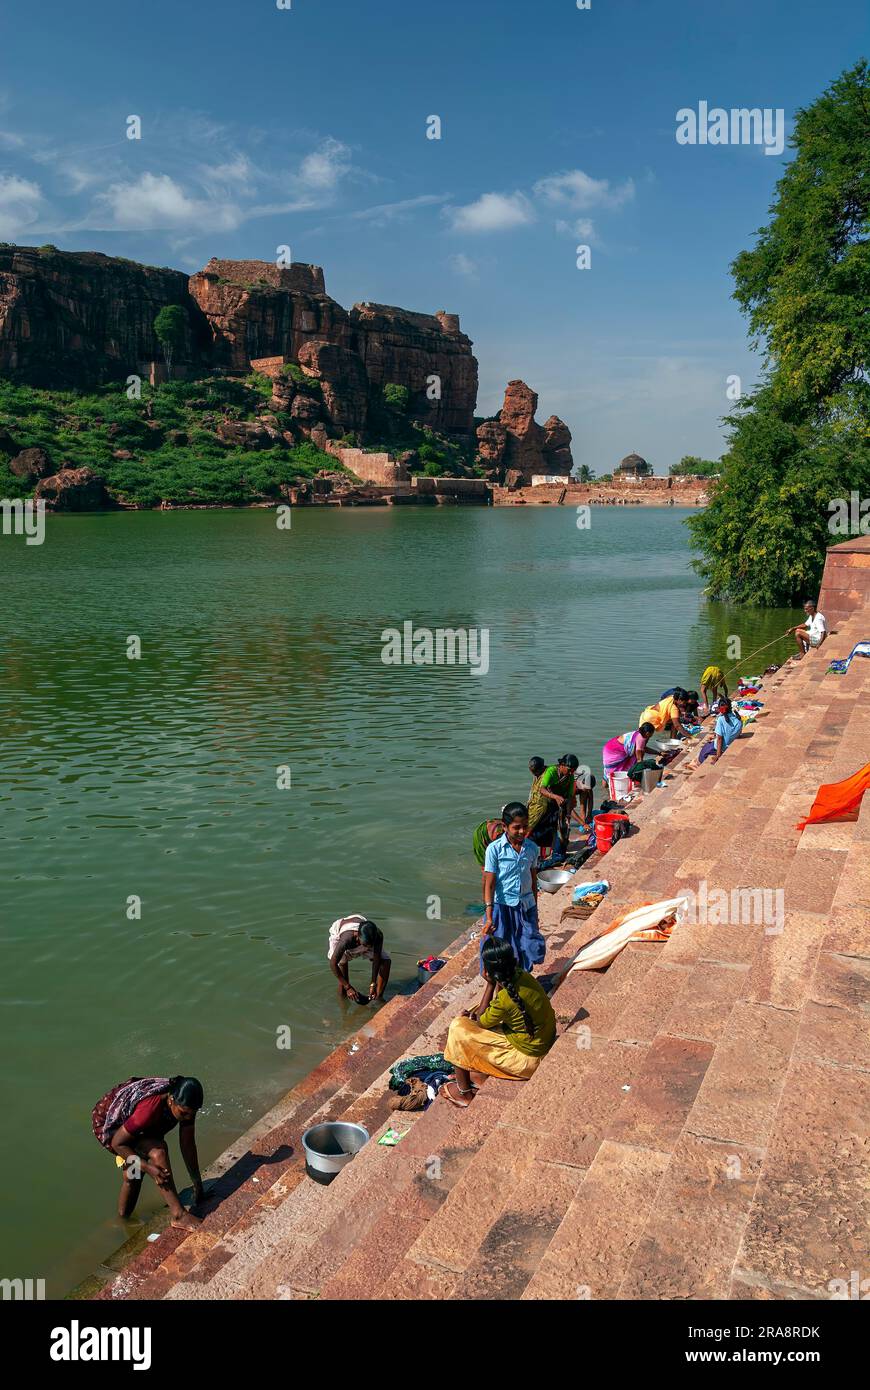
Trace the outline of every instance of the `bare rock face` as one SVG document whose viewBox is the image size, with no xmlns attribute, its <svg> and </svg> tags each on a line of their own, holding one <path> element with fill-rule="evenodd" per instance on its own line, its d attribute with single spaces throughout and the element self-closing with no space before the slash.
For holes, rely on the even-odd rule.
<svg viewBox="0 0 870 1390">
<path fill-rule="evenodd" d="M 544 462 L 543 473 L 568 476 L 573 468 L 573 459 L 570 446 L 572 437 L 569 427 L 556 415 L 548 418 L 544 425 L 544 441 L 543 450 Z"/>
<path fill-rule="evenodd" d="M 310 338 L 320 337 L 335 343 L 344 343 L 348 337 L 347 312 L 325 293 L 323 273 L 319 267 L 299 264 L 282 269 L 266 261 L 229 261 L 212 259 L 203 270 L 190 277 L 189 292 L 207 321 L 210 329 L 212 362 L 236 371 L 246 371 L 252 359 L 280 356 L 296 361 L 301 345 Z"/>
<path fill-rule="evenodd" d="M 213 260 L 190 278 L 177 271 L 149 267 L 98 254 L 0 246 L 0 373 L 35 385 L 84 387 L 149 371 L 153 362 L 161 363 L 162 351 L 154 332 L 155 316 L 166 305 L 180 305 L 186 314 L 185 344 L 176 351 L 172 366 L 190 371 L 221 369 L 245 374 L 253 360 L 304 361 L 323 386 L 323 424 L 337 433 L 364 430 L 371 402 L 388 383 L 409 388 L 409 417 L 438 431 L 467 439 L 472 434 L 478 375 L 470 339 L 461 330 L 456 314 L 425 314 L 374 303 L 356 304 L 349 312 L 327 294 L 321 268 L 299 264 L 281 268 L 270 262 Z"/>
<path fill-rule="evenodd" d="M 410 394 L 409 415 L 439 432 L 468 436 L 471 432 L 478 385 L 478 364 L 471 352 L 471 340 L 460 331 L 458 317 L 441 312 L 435 315 L 420 314 L 392 306 L 364 303 L 354 305 L 349 316 L 352 331 L 349 345 L 361 354 L 370 384 L 376 389 L 390 383 L 408 387 Z"/>
<path fill-rule="evenodd" d="M 34 495 L 36 500 L 44 501 L 48 508 L 60 511 L 83 511 L 104 509 L 109 503 L 103 479 L 87 467 L 64 469 L 52 476 L 42 479 L 36 487 Z"/>
<path fill-rule="evenodd" d="M 501 477 L 504 470 L 503 465 L 507 442 L 507 428 L 497 421 L 485 421 L 477 428 L 478 453 L 481 461 L 487 470 Z"/>
<path fill-rule="evenodd" d="M 303 370 L 321 383 L 324 406 L 331 422 L 340 433 L 364 430 L 368 411 L 369 383 L 364 364 L 359 354 L 347 348 L 318 340 L 309 340 L 299 349 L 298 360 Z"/>
<path fill-rule="evenodd" d="M 291 419 L 304 429 L 309 429 L 320 421 L 321 408 L 318 402 L 311 397 L 299 393 L 294 398 L 290 411 Z"/>
<path fill-rule="evenodd" d="M 177 362 L 200 362 L 203 332 L 208 327 L 188 295 L 188 277 L 181 272 L 150 267 L 96 253 L 43 251 L 0 245 L 0 373 L 33 385 L 82 387 L 144 371 L 147 364 L 163 355 L 154 332 L 154 321 L 161 308 L 172 304 L 184 308 L 188 326 L 185 345 L 176 355 Z"/>
<path fill-rule="evenodd" d="M 570 447 L 571 432 L 557 416 L 551 416 L 542 428 L 534 419 L 538 401 L 537 393 L 520 380 L 512 380 L 507 386 L 503 405 L 496 419 L 483 422 L 477 429 L 479 457 L 490 480 L 504 484 L 509 474 L 521 478 L 524 483 L 529 483 L 534 475 L 547 474 L 569 475 L 573 464 Z"/>
<path fill-rule="evenodd" d="M 371 394 L 390 382 L 410 388 L 409 415 L 432 428 L 457 435 L 470 436 L 477 391 L 477 362 L 471 353 L 471 341 L 460 329 L 457 316 L 442 312 L 432 316 L 380 304 L 357 304 L 349 312 L 326 294 L 322 269 L 316 266 L 294 265 L 283 270 L 268 262 L 212 261 L 190 279 L 190 294 L 210 326 L 212 361 L 237 371 L 247 370 L 252 359 L 282 358 L 297 362 L 323 383 L 324 407 L 331 424 L 340 433 L 364 429 Z"/>
<path fill-rule="evenodd" d="M 8 466 L 11 472 L 20 478 L 32 480 L 44 478 L 51 474 L 53 465 L 46 451 L 37 447 L 22 450 L 15 457 L 10 459 Z"/>
<path fill-rule="evenodd" d="M 223 420 L 217 425 L 216 432 L 219 438 L 225 443 L 239 446 L 247 450 L 256 450 L 270 447 L 273 441 L 265 425 L 260 421 L 245 421 Z"/>
</svg>

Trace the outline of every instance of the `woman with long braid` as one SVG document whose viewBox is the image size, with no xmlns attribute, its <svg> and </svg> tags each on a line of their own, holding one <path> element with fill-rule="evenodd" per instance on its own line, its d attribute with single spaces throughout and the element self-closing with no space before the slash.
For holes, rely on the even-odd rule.
<svg viewBox="0 0 870 1390">
<path fill-rule="evenodd" d="M 442 1086 L 439 1093 L 455 1106 L 466 1108 L 486 1075 L 519 1080 L 529 1079 L 553 1044 L 556 1036 L 555 1014 L 546 991 L 532 975 L 521 969 L 509 944 L 501 939 L 490 937 L 483 942 L 482 964 L 486 987 L 480 1004 L 451 1022 L 444 1052 L 445 1060 L 453 1066 L 456 1078 Z"/>
</svg>

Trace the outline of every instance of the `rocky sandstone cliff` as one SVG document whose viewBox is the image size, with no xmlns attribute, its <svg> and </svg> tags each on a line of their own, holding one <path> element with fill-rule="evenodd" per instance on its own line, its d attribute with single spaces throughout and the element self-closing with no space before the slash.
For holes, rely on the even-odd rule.
<svg viewBox="0 0 870 1390">
<path fill-rule="evenodd" d="M 179 305 L 185 314 L 184 342 L 174 353 L 173 368 L 182 378 L 208 373 L 246 374 L 254 364 L 273 378 L 273 396 L 256 425 L 224 421 L 217 434 L 227 442 L 258 448 L 310 439 L 324 449 L 328 440 L 384 441 L 383 388 L 390 384 L 408 389 L 408 401 L 402 408 L 412 425 L 424 426 L 462 446 L 476 445 L 487 476 L 493 483 L 520 486 L 537 474 L 568 475 L 572 466 L 570 430 L 556 417 L 536 423 L 537 394 L 521 381 L 510 381 L 499 416 L 473 429 L 479 366 L 456 314 L 418 312 L 364 301 L 347 310 L 327 294 L 322 269 L 314 265 L 214 259 L 192 276 L 96 253 L 0 246 L 0 375 L 35 386 L 85 389 L 137 375 L 147 379 L 164 371 L 163 356 L 153 322 L 164 305 Z M 47 474 L 26 460 L 21 465 L 33 478 Z M 312 379 L 310 390 L 297 371 L 295 382 L 287 364 Z"/>
<path fill-rule="evenodd" d="M 299 264 L 280 269 L 272 262 L 212 260 L 191 278 L 178 271 L 148 267 L 97 253 L 61 252 L 50 249 L 0 247 L 0 373 L 34 385 L 85 387 L 146 372 L 162 355 L 152 327 L 160 308 L 174 303 L 186 310 L 187 339 L 174 358 L 178 368 L 247 371 L 253 359 L 280 356 L 295 363 L 306 345 L 316 344 L 314 372 L 330 385 L 323 398 L 335 406 L 335 427 L 359 429 L 365 424 L 360 395 L 392 382 L 410 389 L 409 416 L 439 431 L 471 438 L 477 390 L 477 361 L 455 315 L 415 313 L 390 306 L 364 303 L 347 310 L 327 295 L 321 268 Z"/>
<path fill-rule="evenodd" d="M 80 387 L 125 377 L 160 354 L 153 327 L 156 314 L 167 304 L 181 304 L 187 309 L 187 340 L 178 360 L 201 361 L 208 339 L 208 324 L 188 293 L 188 277 L 181 272 L 144 266 L 130 261 L 89 252 L 70 253 L 0 245 L 0 373 L 34 385 Z"/>
<path fill-rule="evenodd" d="M 567 477 L 573 466 L 570 444 L 572 436 L 568 427 L 559 417 L 551 416 L 542 427 L 534 420 L 538 402 L 538 394 L 519 379 L 508 383 L 502 408 L 493 420 L 484 421 L 477 429 L 478 452 L 489 479 L 497 484 L 515 487 L 530 483 L 534 475 L 559 475 Z"/>
</svg>

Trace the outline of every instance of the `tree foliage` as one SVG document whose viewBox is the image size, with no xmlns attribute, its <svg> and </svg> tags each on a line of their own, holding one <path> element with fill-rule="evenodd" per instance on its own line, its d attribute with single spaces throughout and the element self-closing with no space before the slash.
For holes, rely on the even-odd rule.
<svg viewBox="0 0 870 1390">
<path fill-rule="evenodd" d="M 764 352 L 762 384 L 740 402 L 728 419 L 729 441 L 709 508 L 688 521 L 699 557 L 695 563 L 711 595 L 754 604 L 785 605 L 816 596 L 827 545 L 843 537 L 831 534 L 828 524 L 834 499 L 870 495 L 870 437 L 868 433 L 868 368 L 870 364 L 870 241 L 870 76 L 864 60 L 839 77 L 813 105 L 797 113 L 791 145 L 796 154 L 778 183 L 769 221 L 759 232 L 755 247 L 738 255 L 732 266 L 736 300 L 747 315 L 754 345 Z"/>
<path fill-rule="evenodd" d="M 162 307 L 154 320 L 154 331 L 163 350 L 168 369 L 171 374 L 173 356 L 184 347 L 187 320 L 184 311 L 176 304 Z"/>
<path fill-rule="evenodd" d="M 709 477 L 716 475 L 721 469 L 721 463 L 717 461 L 706 460 L 696 456 L 683 456 L 678 463 L 671 465 L 669 472 L 672 477 L 688 476 Z"/>
</svg>

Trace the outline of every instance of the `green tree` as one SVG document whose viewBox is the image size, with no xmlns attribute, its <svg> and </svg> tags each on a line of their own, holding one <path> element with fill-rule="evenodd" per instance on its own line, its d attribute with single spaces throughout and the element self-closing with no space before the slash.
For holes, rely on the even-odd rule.
<svg viewBox="0 0 870 1390">
<path fill-rule="evenodd" d="M 714 461 L 706 460 L 696 456 L 683 456 L 679 462 L 670 467 L 670 475 L 675 477 L 684 476 L 691 476 L 708 477 L 716 475 L 721 470 L 721 463 Z"/>
<path fill-rule="evenodd" d="M 177 305 L 169 305 L 161 308 L 154 321 L 154 330 L 163 351 L 170 377 L 171 376 L 173 355 L 184 347 L 187 322 L 183 309 Z"/>
<path fill-rule="evenodd" d="M 410 403 L 410 388 L 394 383 L 386 383 L 383 388 L 384 401 L 387 405 L 403 414 L 407 413 Z"/>
<path fill-rule="evenodd" d="M 586 464 L 582 464 L 576 474 L 577 481 L 584 484 L 588 484 L 594 481 L 596 476 L 594 471 Z"/>
<path fill-rule="evenodd" d="M 778 183 L 769 223 L 759 231 L 756 246 L 738 256 L 732 266 L 736 299 L 748 317 L 753 344 L 763 351 L 764 369 L 760 386 L 743 398 L 727 421 L 729 444 L 709 507 L 687 521 L 698 555 L 695 564 L 711 596 L 774 606 L 794 603 L 816 595 L 828 545 L 844 538 L 830 526 L 835 500 L 870 496 L 870 432 L 868 428 L 868 370 L 870 366 L 870 238 L 870 77 L 864 60 L 834 81 L 813 105 L 797 113 L 791 143 L 796 155 Z"/>
<path fill-rule="evenodd" d="M 739 255 L 731 267 L 735 283 L 734 296 L 747 316 L 754 344 L 765 349 L 765 362 L 775 382 L 809 404 L 831 398 L 845 388 L 867 385 L 862 379 L 870 359 L 870 246 L 868 242 L 868 205 L 870 201 L 870 73 L 864 60 L 839 77 L 812 106 L 798 112 L 790 143 L 797 153 L 778 184 L 769 223 L 759 230 L 756 247 Z"/>
</svg>

